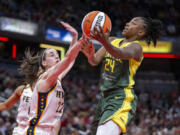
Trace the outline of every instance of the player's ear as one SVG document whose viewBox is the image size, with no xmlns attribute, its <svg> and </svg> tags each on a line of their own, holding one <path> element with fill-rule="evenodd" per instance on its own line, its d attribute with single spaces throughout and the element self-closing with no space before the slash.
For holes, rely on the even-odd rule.
<svg viewBox="0 0 180 135">
<path fill-rule="evenodd" d="M 138 37 L 144 37 L 146 33 L 145 30 L 141 29 L 138 31 Z"/>
<path fill-rule="evenodd" d="M 45 67 L 46 67 L 47 64 L 46 61 L 43 60 L 42 62 L 42 66 Z"/>
</svg>

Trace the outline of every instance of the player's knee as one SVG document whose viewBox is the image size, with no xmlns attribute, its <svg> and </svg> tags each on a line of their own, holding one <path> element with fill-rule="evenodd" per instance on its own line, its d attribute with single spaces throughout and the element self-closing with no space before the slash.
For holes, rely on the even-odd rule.
<svg viewBox="0 0 180 135">
<path fill-rule="evenodd" d="M 105 131 L 105 126 L 103 125 L 102 125 L 98 126 L 98 127 L 96 135 L 104 135 L 106 130 Z"/>
</svg>

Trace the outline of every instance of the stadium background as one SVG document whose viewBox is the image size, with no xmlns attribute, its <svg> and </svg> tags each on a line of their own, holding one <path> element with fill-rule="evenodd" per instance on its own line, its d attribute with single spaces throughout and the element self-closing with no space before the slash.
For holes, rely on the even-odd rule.
<svg viewBox="0 0 180 135">
<path fill-rule="evenodd" d="M 54 47 L 59 50 L 61 58 L 69 47 L 72 36 L 60 26 L 59 21 L 63 20 L 69 23 L 76 28 L 81 36 L 81 22 L 84 16 L 89 12 L 95 10 L 103 11 L 109 15 L 112 21 L 112 30 L 111 34 L 121 38 L 121 32 L 125 23 L 135 16 L 148 16 L 162 20 L 164 24 L 165 35 L 160 40 L 156 48 L 144 46 L 144 54 L 145 58 L 137 74 L 135 90 L 139 98 L 139 102 L 135 119 L 129 126 L 127 135 L 180 135 L 180 58 L 180 0 L 114 0 L 108 1 L 94 0 L 78 0 L 74 1 L 68 0 L 63 1 L 51 0 L 1 0 L 0 3 L 0 98 L 3 100 L 9 97 L 20 83 L 21 76 L 17 72 L 19 61 L 23 58 L 25 49 L 29 47 L 36 51 L 48 47 Z M 96 67 L 91 67 L 88 63 L 86 57 L 80 53 L 73 68 L 63 81 L 63 86 L 66 94 L 65 99 L 65 108 L 62 122 L 61 135 L 88 135 L 91 124 L 98 99 L 100 98 L 100 94 L 98 90 L 98 82 L 100 75 L 100 66 Z M 16 124 L 17 105 L 10 110 L 0 112 L 0 134 L 5 135 L 9 135 Z M 97 42 L 95 48 L 101 47 Z"/>
</svg>

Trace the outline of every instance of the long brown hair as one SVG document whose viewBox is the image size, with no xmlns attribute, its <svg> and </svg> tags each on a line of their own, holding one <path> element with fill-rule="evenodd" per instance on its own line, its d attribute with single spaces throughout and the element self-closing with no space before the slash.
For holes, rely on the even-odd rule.
<svg viewBox="0 0 180 135">
<path fill-rule="evenodd" d="M 31 84 L 36 81 L 39 75 L 38 74 L 40 65 L 39 67 L 39 58 L 40 60 L 39 52 L 36 53 L 30 50 L 30 48 L 29 48 L 27 49 L 26 49 L 25 53 L 25 57 L 24 57 L 20 66 L 18 70 L 19 70 L 19 73 L 25 77 L 24 80 L 25 78 L 25 82 Z"/>
<path fill-rule="evenodd" d="M 46 59 L 46 52 L 48 49 L 52 49 L 51 48 L 48 48 L 41 50 L 39 54 L 39 65 L 44 71 L 45 69 L 46 68 L 42 65 L 42 61 Z"/>
</svg>

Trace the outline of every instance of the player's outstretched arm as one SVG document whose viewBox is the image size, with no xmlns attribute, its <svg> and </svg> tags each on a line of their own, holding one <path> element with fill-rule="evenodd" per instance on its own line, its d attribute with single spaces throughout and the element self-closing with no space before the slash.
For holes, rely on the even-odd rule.
<svg viewBox="0 0 180 135">
<path fill-rule="evenodd" d="M 39 92 L 46 92 L 56 84 L 57 80 L 59 75 L 65 71 L 67 67 L 69 67 L 71 63 L 75 60 L 80 50 L 81 45 L 83 41 L 81 38 L 79 41 L 78 41 L 69 49 L 64 58 L 55 65 L 47 70 L 38 81 L 36 84 L 37 88 Z"/>
<path fill-rule="evenodd" d="M 142 47 L 137 43 L 133 43 L 130 45 L 126 47 L 124 47 L 120 49 L 111 45 L 110 40 L 109 42 L 109 37 L 105 34 L 100 26 L 99 25 L 98 29 L 95 27 L 93 32 L 91 32 L 91 36 L 95 39 L 99 41 L 111 55 L 118 59 L 120 58 L 121 59 L 131 59 L 133 58 L 137 60 L 138 61 L 140 61 L 142 56 Z"/>
<path fill-rule="evenodd" d="M 67 30 L 72 34 L 73 38 L 72 40 L 69 48 L 73 47 L 73 45 L 77 42 L 78 38 L 78 34 L 77 30 L 67 23 L 63 22 L 60 23 L 65 27 L 66 31 Z M 58 77 L 59 81 L 60 80 L 65 76 L 66 76 L 66 75 L 72 67 L 74 65 L 75 61 L 75 58 L 74 61 L 70 62 L 72 63 L 70 64 L 69 65 Z"/>
<path fill-rule="evenodd" d="M 17 87 L 12 96 L 8 98 L 5 102 L 1 102 L 0 105 L 0 111 L 7 110 L 10 108 L 19 101 L 20 97 L 22 92 L 25 87 L 25 85 L 20 85 L 22 86 Z"/>
</svg>

